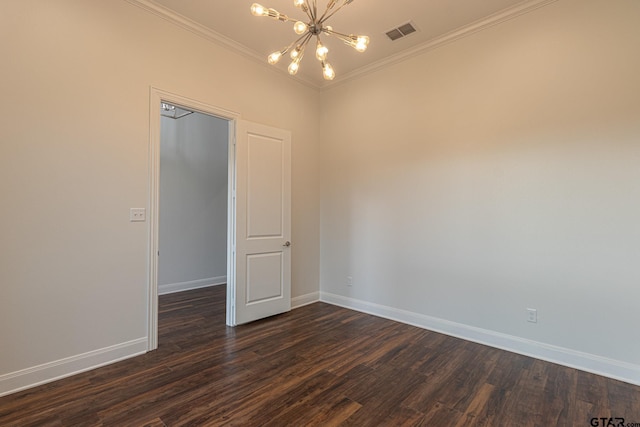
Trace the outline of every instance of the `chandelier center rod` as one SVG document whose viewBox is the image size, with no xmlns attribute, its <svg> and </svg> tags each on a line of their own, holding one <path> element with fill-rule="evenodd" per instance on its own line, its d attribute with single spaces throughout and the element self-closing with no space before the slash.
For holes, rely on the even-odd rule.
<svg viewBox="0 0 640 427">
<path fill-rule="evenodd" d="M 317 35 L 322 33 L 323 29 L 323 27 L 321 23 L 317 22 L 312 22 L 308 27 L 308 31 L 313 35 Z"/>
</svg>

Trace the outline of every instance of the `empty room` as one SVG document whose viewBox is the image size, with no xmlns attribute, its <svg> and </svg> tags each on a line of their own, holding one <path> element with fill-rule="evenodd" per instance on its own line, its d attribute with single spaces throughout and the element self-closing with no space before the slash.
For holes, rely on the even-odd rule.
<svg viewBox="0 0 640 427">
<path fill-rule="evenodd" d="M 29 0 L 0 3 L 0 94 L 0 426 L 180 426 L 184 425 L 293 426 L 640 426 L 640 3 L 636 0 L 397 0 L 249 0 Z"/>
</svg>

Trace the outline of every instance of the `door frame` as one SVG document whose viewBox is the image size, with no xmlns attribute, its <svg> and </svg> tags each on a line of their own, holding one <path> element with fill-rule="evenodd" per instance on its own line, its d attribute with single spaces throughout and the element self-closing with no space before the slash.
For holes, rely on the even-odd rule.
<svg viewBox="0 0 640 427">
<path fill-rule="evenodd" d="M 235 149 L 235 143 L 237 124 L 240 119 L 239 113 L 156 88 L 150 86 L 150 115 L 149 119 L 150 129 L 149 170 L 149 204 L 147 209 L 149 242 L 148 243 L 148 265 L 147 269 L 148 285 L 147 320 L 147 351 L 155 350 L 158 345 L 158 292 L 159 208 L 160 161 L 161 103 L 166 102 L 193 111 L 227 120 L 229 124 L 228 159 L 228 201 L 227 224 L 227 285 L 226 318 L 227 325 L 235 326 L 235 255 L 234 251 L 235 233 L 235 178 L 236 174 Z"/>
</svg>

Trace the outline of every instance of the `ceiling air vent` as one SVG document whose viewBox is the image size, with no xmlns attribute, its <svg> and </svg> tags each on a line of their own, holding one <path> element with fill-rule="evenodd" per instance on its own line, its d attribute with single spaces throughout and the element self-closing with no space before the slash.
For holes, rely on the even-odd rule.
<svg viewBox="0 0 640 427">
<path fill-rule="evenodd" d="M 394 41 L 404 37 L 415 32 L 416 32 L 416 27 L 410 22 L 408 22 L 395 28 L 385 33 L 390 40 Z"/>
</svg>

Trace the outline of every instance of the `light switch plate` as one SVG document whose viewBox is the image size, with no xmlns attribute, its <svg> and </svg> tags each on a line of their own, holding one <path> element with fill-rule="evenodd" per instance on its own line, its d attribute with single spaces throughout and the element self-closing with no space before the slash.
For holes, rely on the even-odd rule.
<svg viewBox="0 0 640 427">
<path fill-rule="evenodd" d="M 133 222 L 142 222 L 146 221 L 146 209 L 144 208 L 131 208 L 130 211 L 130 221 Z"/>
</svg>

